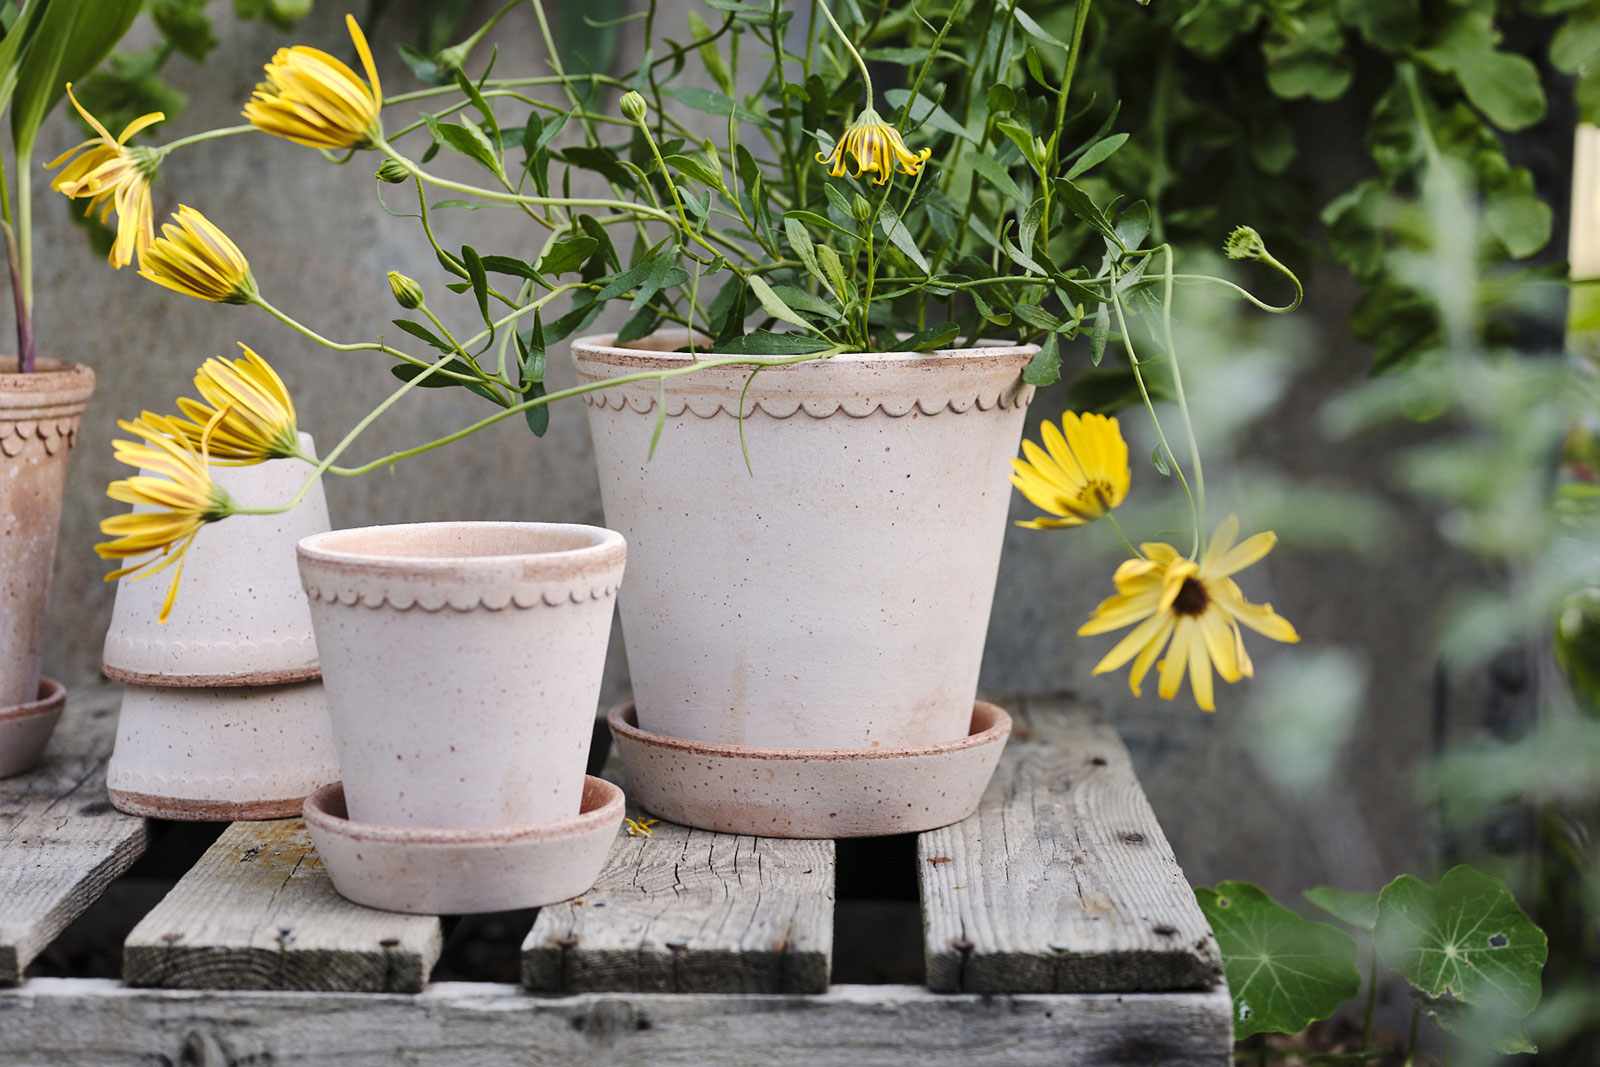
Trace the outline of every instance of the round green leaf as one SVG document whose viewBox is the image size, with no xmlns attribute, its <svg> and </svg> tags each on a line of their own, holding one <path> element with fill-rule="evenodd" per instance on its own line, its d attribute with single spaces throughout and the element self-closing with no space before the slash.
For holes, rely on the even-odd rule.
<svg viewBox="0 0 1600 1067">
<path fill-rule="evenodd" d="M 1373 930 L 1376 923 L 1378 894 L 1351 891 L 1329 886 L 1319 886 L 1303 891 L 1302 895 L 1310 902 L 1350 926 L 1369 932 Z"/>
<path fill-rule="evenodd" d="M 1361 976 L 1356 966 L 1357 948 L 1353 937 L 1331 926 L 1312 922 L 1277 904 L 1260 888 L 1244 882 L 1222 882 L 1214 889 L 1197 886 L 1195 893 L 1218 941 L 1233 1002 L 1235 1038 L 1240 1039 L 1259 1032 L 1297 1033 L 1312 1022 L 1328 1017 L 1360 990 Z"/>
<path fill-rule="evenodd" d="M 1547 954 L 1547 936 L 1526 915 L 1503 883 L 1468 866 L 1459 866 L 1447 872 L 1436 887 L 1409 876 L 1400 876 L 1380 893 L 1375 939 L 1380 958 L 1423 992 L 1438 998 L 1447 993 L 1461 1001 L 1520 1019 L 1534 1009 L 1540 997 L 1540 976 Z"/>
</svg>

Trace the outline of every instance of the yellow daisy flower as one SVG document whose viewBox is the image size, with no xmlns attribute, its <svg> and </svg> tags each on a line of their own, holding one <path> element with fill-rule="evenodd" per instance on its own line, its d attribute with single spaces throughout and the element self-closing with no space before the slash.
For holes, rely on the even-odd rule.
<svg viewBox="0 0 1600 1067">
<path fill-rule="evenodd" d="M 205 445 L 209 462 L 241 466 L 300 454 L 294 404 L 284 384 L 272 367 L 248 346 L 240 343 L 245 358 L 232 360 L 215 357 L 207 360 L 195 374 L 194 383 L 202 399 L 178 398 L 177 405 L 186 418 L 170 418 L 145 412 L 142 420 L 198 449 Z"/>
<path fill-rule="evenodd" d="M 916 175 L 931 154 L 931 149 L 925 148 L 916 154 L 908 151 L 899 132 L 880 117 L 874 109 L 867 107 L 833 147 L 831 154 L 818 152 L 815 157 L 817 162 L 829 165 L 829 174 L 834 177 L 844 176 L 847 171 L 847 154 L 855 156 L 855 177 L 872 172 L 876 185 L 888 182 L 894 169 L 908 175 Z"/>
<path fill-rule="evenodd" d="M 233 304 L 247 304 L 257 293 L 256 283 L 245 258 L 235 244 L 219 229 L 196 210 L 180 204 L 172 223 L 163 224 L 161 236 L 154 239 L 140 258 L 140 276 L 179 292 L 205 300 Z"/>
<path fill-rule="evenodd" d="M 110 483 L 107 496 L 145 509 L 103 519 L 100 532 L 115 539 L 95 545 L 96 554 L 105 559 L 149 558 L 107 574 L 107 582 L 128 575 L 143 579 L 175 565 L 176 569 L 158 619 L 166 623 L 177 593 L 184 555 L 202 526 L 226 517 L 234 511 L 229 495 L 211 480 L 204 451 L 198 452 L 185 439 L 169 436 L 142 419 L 133 422 L 119 421 L 120 428 L 143 437 L 144 441 L 114 440 L 115 459 L 148 472 Z"/>
<path fill-rule="evenodd" d="M 1292 643 L 1300 639 L 1293 626 L 1266 605 L 1249 603 L 1231 576 L 1266 556 L 1277 540 L 1272 532 L 1259 533 L 1236 545 L 1239 523 L 1232 515 L 1220 524 L 1198 565 L 1165 543 L 1142 544 L 1143 557 L 1125 561 L 1113 575 L 1118 593 L 1102 602 L 1078 631 L 1080 635 L 1102 634 L 1138 623 L 1094 668 L 1095 675 L 1118 669 L 1131 659 L 1130 690 L 1138 697 L 1142 681 L 1164 647 L 1168 650 L 1159 667 L 1159 695 L 1165 699 L 1175 698 L 1187 668 L 1196 703 L 1205 711 L 1214 711 L 1212 668 L 1229 684 L 1253 675 L 1253 665 L 1243 645 L 1240 623 L 1276 641 Z"/>
<path fill-rule="evenodd" d="M 51 187 L 70 198 L 90 198 L 85 215 L 101 209 L 101 222 L 106 222 L 114 209 L 118 217 L 116 238 L 108 259 L 117 270 L 132 261 L 135 255 L 142 257 L 154 234 L 150 186 L 158 170 L 161 154 L 158 150 L 126 145 L 130 138 L 152 124 L 164 120 L 164 112 L 145 114 L 127 125 L 115 140 L 106 128 L 79 104 L 69 83 L 66 91 L 74 107 L 99 136 L 77 145 L 46 165 L 49 170 L 67 163 L 66 168 L 52 180 Z"/>
<path fill-rule="evenodd" d="M 1060 431 L 1048 421 L 1040 429 L 1044 448 L 1024 439 L 1022 446 L 1026 459 L 1012 459 L 1012 483 L 1031 503 L 1058 518 L 1040 517 L 1017 524 L 1030 529 L 1053 529 L 1079 526 L 1102 517 L 1123 502 L 1132 479 L 1127 446 L 1116 418 L 1091 413 L 1081 414 L 1064 412 Z"/>
<path fill-rule="evenodd" d="M 354 17 L 347 14 L 346 23 L 370 83 L 370 88 L 344 62 L 316 48 L 301 46 L 279 49 L 265 67 L 266 81 L 259 84 L 242 114 L 258 129 L 310 147 L 337 150 L 372 147 L 381 137 L 379 117 L 382 101 L 381 86 L 368 44 Z"/>
</svg>

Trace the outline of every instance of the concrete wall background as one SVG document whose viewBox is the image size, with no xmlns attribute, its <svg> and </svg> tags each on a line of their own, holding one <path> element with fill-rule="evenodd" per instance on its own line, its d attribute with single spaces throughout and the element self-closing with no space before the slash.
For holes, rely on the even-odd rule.
<svg viewBox="0 0 1600 1067">
<path fill-rule="evenodd" d="M 1391 543 L 1379 557 L 1365 559 L 1284 544 L 1246 580 L 1247 594 L 1273 602 L 1312 644 L 1351 647 L 1370 663 L 1370 691 L 1330 789 L 1303 801 L 1280 795 L 1244 751 L 1243 691 L 1222 687 L 1219 714 L 1206 716 L 1186 701 L 1132 700 L 1122 672 L 1096 680 L 1088 672 L 1110 642 L 1079 640 L 1073 631 L 1109 589 L 1116 556 L 1106 531 L 1053 535 L 1013 529 L 1008 536 L 982 682 L 989 691 L 1074 689 L 1107 704 L 1134 751 L 1148 792 L 1191 880 L 1251 879 L 1282 895 L 1322 881 L 1368 889 L 1404 870 L 1426 870 L 1432 853 L 1427 817 L 1413 799 L 1410 770 L 1431 745 L 1430 700 L 1433 671 L 1429 625 L 1436 602 L 1465 569 L 1444 556 L 1427 514 L 1401 510 Z M 113 594 L 92 551 L 98 521 L 115 508 L 103 495 L 106 482 L 125 473 L 110 458 L 115 418 L 169 408 L 201 361 L 245 341 L 274 361 L 296 395 L 302 426 L 329 444 L 392 386 L 387 359 L 375 353 L 334 354 L 300 338 L 255 309 L 211 305 L 179 296 L 95 259 L 42 174 L 36 174 L 40 352 L 92 362 L 100 382 L 74 458 L 57 568 L 48 670 L 72 684 L 94 679 Z M 389 218 L 374 200 L 371 153 L 339 168 L 306 149 L 262 136 L 243 136 L 177 153 L 168 160 L 156 191 L 158 221 L 182 202 L 200 208 L 239 243 L 267 297 L 328 336 L 346 341 L 398 334 L 384 272 L 398 269 L 419 279 L 452 324 L 468 325 L 476 313 L 448 301 L 443 277 L 414 222 Z M 459 518 L 602 520 L 582 407 L 556 406 L 547 438 L 536 442 L 517 418 L 467 442 L 359 480 L 330 479 L 326 488 L 336 525 Z M 1294 481 L 1377 488 L 1402 432 L 1331 445 L 1315 431 L 1314 413 L 1326 397 L 1363 376 L 1368 358 L 1342 328 L 1353 296 L 1334 271 L 1311 270 L 1311 304 L 1287 339 L 1302 367 L 1292 386 L 1232 451 L 1275 464 Z M 172 69 L 193 103 L 162 139 L 232 123 L 274 48 L 296 40 L 348 55 L 340 6 L 318 3 L 316 13 L 291 35 L 233 21 L 220 4 L 215 11 L 221 45 L 202 69 L 177 61 Z M 488 413 L 487 404 L 453 389 L 417 396 L 368 434 L 352 458 L 367 458 L 437 435 Z M 440 213 L 445 242 L 532 256 L 540 239 L 532 227 L 492 211 Z M 527 10 L 518 10 L 501 26 L 500 74 L 541 72 L 538 41 Z M 392 19 L 374 43 L 390 95 L 415 86 L 392 50 L 411 33 Z M 49 123 L 37 156 L 47 160 L 80 136 L 59 114 Z M 621 639 L 613 641 L 606 684 L 608 701 L 628 690 Z M 1227 483 L 1230 447 L 1206 443 L 1213 479 Z M 1061 404 L 1059 391 L 1035 404 L 1028 434 Z M 572 380 L 563 353 L 551 352 L 552 388 Z M 685 2 L 663 3 L 663 26 L 680 28 Z M 1259 638 L 1250 647 L 1264 670 L 1280 652 Z M 1137 467 L 1136 486 L 1154 476 Z"/>
</svg>

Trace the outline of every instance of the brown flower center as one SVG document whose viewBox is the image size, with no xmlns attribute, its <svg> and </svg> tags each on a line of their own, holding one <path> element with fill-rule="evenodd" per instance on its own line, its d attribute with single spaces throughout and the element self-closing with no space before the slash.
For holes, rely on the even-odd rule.
<svg viewBox="0 0 1600 1067">
<path fill-rule="evenodd" d="M 1113 490 L 1109 482 L 1101 479 L 1095 479 L 1090 481 L 1078 492 L 1077 497 L 1079 503 L 1087 507 L 1098 507 L 1099 512 L 1103 513 L 1112 510 Z"/>
<path fill-rule="evenodd" d="M 1173 610 L 1177 615 L 1198 616 L 1204 613 L 1210 601 L 1209 595 L 1203 583 L 1193 577 L 1186 577 L 1173 603 Z"/>
</svg>

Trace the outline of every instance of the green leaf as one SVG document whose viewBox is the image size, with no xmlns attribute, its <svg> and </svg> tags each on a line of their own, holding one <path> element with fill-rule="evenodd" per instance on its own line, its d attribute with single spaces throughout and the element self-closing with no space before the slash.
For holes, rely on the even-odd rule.
<svg viewBox="0 0 1600 1067">
<path fill-rule="evenodd" d="M 1098 367 L 1102 361 L 1109 337 L 1111 316 L 1109 303 L 1101 303 L 1097 307 L 1091 333 L 1091 362 L 1093 366 Z"/>
<path fill-rule="evenodd" d="M 675 154 L 664 157 L 664 162 L 687 177 L 720 192 L 727 192 L 722 176 L 709 165 L 706 160 L 693 156 Z"/>
<path fill-rule="evenodd" d="M 1350 891 L 1328 886 L 1319 886 L 1304 891 L 1302 895 L 1310 902 L 1348 925 L 1370 933 L 1377 923 L 1378 894 Z"/>
<path fill-rule="evenodd" d="M 141 8 L 141 0 L 98 0 L 92 3 L 57 0 L 44 6 L 20 63 L 11 104 L 13 141 L 20 155 L 30 155 L 40 124 L 65 93 L 65 83 L 78 81 L 100 64 L 124 34 Z"/>
<path fill-rule="evenodd" d="M 829 284 L 827 277 L 822 272 L 816 256 L 815 247 L 803 223 L 798 220 L 785 216 L 784 221 L 784 228 L 790 247 L 809 273 L 825 284 Z"/>
<path fill-rule="evenodd" d="M 538 269 L 541 274 L 554 277 L 575 270 L 600 246 L 594 238 L 585 234 L 569 237 L 552 245 L 544 254 L 540 261 Z"/>
<path fill-rule="evenodd" d="M 424 115 L 425 119 L 436 138 L 497 174 L 501 173 L 500 163 L 493 146 L 481 128 L 474 124 L 441 122 L 429 115 Z"/>
<path fill-rule="evenodd" d="M 698 13 L 691 11 L 687 17 L 692 40 L 706 42 L 698 46 L 698 54 L 705 69 L 725 94 L 732 94 L 734 85 L 733 80 L 714 41 L 707 40 L 713 33 L 711 27 Z"/>
<path fill-rule="evenodd" d="M 1497 126 L 1507 130 L 1521 130 L 1538 122 L 1544 117 L 1546 105 L 1537 67 L 1525 57 L 1497 50 L 1500 34 L 1493 27 L 1491 15 L 1487 11 L 1475 10 L 1464 13 L 1448 26 L 1435 45 L 1421 53 L 1422 58 L 1439 69 L 1454 74 L 1470 102 Z"/>
<path fill-rule="evenodd" d="M 835 291 L 842 298 L 851 290 L 840 257 L 830 246 L 824 245 L 817 248 L 819 264 L 827 276 Z"/>
<path fill-rule="evenodd" d="M 958 337 L 960 332 L 959 323 L 947 322 L 918 331 L 899 343 L 898 347 L 903 351 L 916 352 L 930 351 L 942 348 Z"/>
<path fill-rule="evenodd" d="M 1268 84 L 1274 94 L 1285 99 L 1308 97 L 1319 100 L 1332 100 L 1342 95 L 1350 85 L 1354 67 L 1346 52 L 1343 34 L 1333 11 L 1325 7 L 1307 12 L 1300 18 L 1275 22 L 1262 47 L 1267 63 Z"/>
<path fill-rule="evenodd" d="M 1047 44 L 1069 51 L 1071 46 L 1048 32 L 1018 6 L 1013 5 L 1012 12 L 1017 22 L 1030 37 Z M 1078 2 L 1087 2 L 1087 0 L 1078 0 Z"/>
<path fill-rule="evenodd" d="M 1048 386 L 1060 379 L 1060 362 L 1058 335 L 1050 332 L 1038 351 L 1024 368 L 1022 374 L 1024 381 L 1037 387 Z"/>
<path fill-rule="evenodd" d="M 637 311 L 624 325 L 617 335 L 617 344 L 624 344 L 637 340 L 649 335 L 656 327 L 660 320 L 660 314 L 653 305 L 647 305 Z"/>
<path fill-rule="evenodd" d="M 1431 997 L 1413 988 L 1410 992 L 1413 1003 L 1427 1016 L 1444 1029 L 1467 1040 L 1478 1047 L 1487 1048 L 1499 1055 L 1533 1054 L 1539 1050 L 1529 1038 L 1520 1021 L 1457 1001 Z"/>
<path fill-rule="evenodd" d="M 742 122 L 767 128 L 774 128 L 774 123 L 765 117 L 739 104 L 728 95 L 713 90 L 697 87 L 686 86 L 666 89 L 666 93 L 690 109 L 725 118 L 732 115 Z"/>
<path fill-rule="evenodd" d="M 843 315 L 838 307 L 804 289 L 789 284 L 774 284 L 771 290 L 789 306 L 797 310 L 809 312 L 837 320 Z"/>
<path fill-rule="evenodd" d="M 1085 151 L 1064 175 L 1067 180 L 1071 180 L 1107 159 L 1128 140 L 1129 135 L 1124 132 L 1097 140 Z"/>
<path fill-rule="evenodd" d="M 218 42 L 212 31 L 212 22 L 203 12 L 205 0 L 154 0 L 149 9 L 152 20 L 178 53 L 196 62 L 203 62 Z"/>
<path fill-rule="evenodd" d="M 916 101 L 912 103 L 908 113 L 908 127 L 913 128 L 924 124 L 936 130 L 976 143 L 976 139 L 951 115 L 931 100 L 919 94 Z M 908 89 L 889 89 L 883 95 L 889 104 L 898 109 L 904 109 L 911 96 Z"/>
<path fill-rule="evenodd" d="M 489 313 L 489 300 L 487 274 L 479 254 L 471 246 L 463 246 L 461 259 L 467 270 L 470 283 L 479 307 L 481 316 L 486 324 L 493 330 L 493 322 Z"/>
<path fill-rule="evenodd" d="M 775 334 L 762 330 L 758 330 L 725 344 L 718 343 L 715 350 L 717 354 L 765 356 L 778 356 L 797 355 L 824 351 L 834 346 L 825 340 L 793 334 Z"/>
<path fill-rule="evenodd" d="M 1015 316 L 1037 329 L 1055 332 L 1062 332 L 1071 328 L 1066 323 L 1035 305 L 1019 302 L 1012 308 Z"/>
<path fill-rule="evenodd" d="M 1256 1033 L 1297 1033 L 1313 1022 L 1330 1016 L 1361 988 L 1361 976 L 1356 965 L 1357 947 L 1351 936 L 1333 927 L 1307 920 L 1276 903 L 1260 888 L 1245 882 L 1220 882 L 1216 888 L 1196 887 L 1196 897 L 1218 941 L 1233 1002 L 1234 1036 L 1238 1040 Z"/>
<path fill-rule="evenodd" d="M 1171 477 L 1171 469 L 1167 460 L 1165 449 L 1158 443 L 1153 449 L 1151 456 L 1152 465 L 1163 477 Z"/>
<path fill-rule="evenodd" d="M 1370 44 L 1393 55 L 1402 52 L 1414 43 L 1419 32 L 1421 21 L 1420 0 L 1338 0 L 1338 16 L 1345 24 L 1356 28 Z"/>
<path fill-rule="evenodd" d="M 1485 189 L 1484 217 L 1486 225 L 1513 258 L 1525 258 L 1542 250 L 1550 242 L 1553 226 L 1553 210 L 1537 195 L 1532 174 L 1526 167 L 1511 168 L 1500 180 Z"/>
<path fill-rule="evenodd" d="M 1011 201 L 1022 206 L 1028 202 L 1026 196 L 1007 172 L 1006 168 L 989 155 L 972 150 L 966 155 L 966 160 L 976 172 L 982 176 Z"/>
<path fill-rule="evenodd" d="M 1110 222 L 1085 191 L 1070 181 L 1058 178 L 1055 182 L 1057 193 L 1062 203 L 1077 216 L 1119 247 L 1121 243 L 1114 228 Z"/>
<path fill-rule="evenodd" d="M 782 300 L 765 280 L 752 272 L 748 277 L 750 288 L 768 315 L 778 320 L 807 329 L 812 329 L 811 324 L 801 317 Z"/>
<path fill-rule="evenodd" d="M 1460 865 L 1447 872 L 1436 887 L 1409 876 L 1400 876 L 1380 893 L 1374 938 L 1380 958 L 1423 992 L 1435 997 L 1446 995 L 1517 1019 L 1529 1014 L 1540 999 L 1540 975 L 1548 952 L 1546 935 L 1526 915 L 1503 883 L 1470 867 Z"/>
<path fill-rule="evenodd" d="M 917 246 L 913 236 L 900 218 L 885 210 L 880 217 L 880 225 L 888 239 L 903 253 L 926 275 L 931 274 L 930 266 Z"/>
<path fill-rule="evenodd" d="M 432 347 L 442 352 L 449 352 L 454 351 L 454 347 L 434 334 L 426 327 L 410 320 L 397 319 L 392 320 L 393 324 L 407 333 L 423 341 Z"/>
</svg>

